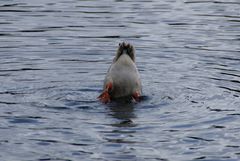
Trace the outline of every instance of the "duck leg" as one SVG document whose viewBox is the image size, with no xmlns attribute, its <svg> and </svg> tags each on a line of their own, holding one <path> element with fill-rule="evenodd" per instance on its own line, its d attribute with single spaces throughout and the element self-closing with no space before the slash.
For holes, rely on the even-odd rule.
<svg viewBox="0 0 240 161">
<path fill-rule="evenodd" d="M 133 102 L 139 102 L 140 100 L 140 95 L 141 97 L 140 92 L 137 91 L 133 93 L 132 98 Z"/>
<path fill-rule="evenodd" d="M 105 89 L 98 97 L 98 99 L 102 102 L 106 104 L 106 103 L 110 102 L 110 97 L 109 93 L 112 89 L 112 83 L 111 82 L 107 84 L 106 85 Z"/>
</svg>

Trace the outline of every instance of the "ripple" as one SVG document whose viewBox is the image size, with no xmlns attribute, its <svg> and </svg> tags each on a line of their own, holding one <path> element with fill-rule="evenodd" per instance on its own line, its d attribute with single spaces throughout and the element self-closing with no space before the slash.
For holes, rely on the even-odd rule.
<svg viewBox="0 0 240 161">
<path fill-rule="evenodd" d="M 46 139 L 28 139 L 30 140 L 39 142 L 39 144 L 46 143 L 48 143 L 52 144 L 50 143 L 56 144 L 60 143 L 72 145 L 77 146 L 89 146 L 90 144 L 75 143 L 60 141 L 60 140 Z"/>
<path fill-rule="evenodd" d="M 195 160 L 201 160 L 206 159 L 206 156 L 203 156 L 199 157 L 193 159 Z"/>
<path fill-rule="evenodd" d="M 0 5 L 0 7 L 12 7 L 21 5 L 25 5 L 27 3 L 14 3 L 10 4 L 6 4 Z"/>
<path fill-rule="evenodd" d="M 0 36 L 11 36 L 13 34 L 5 33 L 0 33 Z"/>
<path fill-rule="evenodd" d="M 49 30 L 37 29 L 33 29 L 31 30 L 20 30 L 17 32 L 24 32 L 22 33 L 26 32 L 28 33 L 31 32 L 45 32 Z"/>
<path fill-rule="evenodd" d="M 29 102 L 28 104 L 31 106 L 41 108 L 51 109 L 60 110 L 69 110 L 70 108 L 66 106 L 64 106 L 58 105 L 60 106 L 56 105 L 52 105 L 44 103 L 36 102 Z"/>
<path fill-rule="evenodd" d="M 52 161 L 56 160 L 63 161 L 71 161 L 71 159 L 67 159 L 55 157 L 46 157 L 38 159 L 38 161 Z"/>
<path fill-rule="evenodd" d="M 81 38 L 85 38 L 94 39 L 99 38 L 114 39 L 123 39 L 136 38 L 147 37 L 147 35 L 132 35 L 128 36 L 118 35 L 107 35 L 105 36 L 72 36 L 74 37 Z"/>
<path fill-rule="evenodd" d="M 12 105 L 19 104 L 15 102 L 10 102 L 0 101 L 0 104 Z"/>
<path fill-rule="evenodd" d="M 31 92 L 27 91 L 29 92 L 25 91 L 27 92 L 13 91 L 3 91 L 5 92 L 0 92 L 0 94 L 4 95 L 5 94 L 14 95 L 18 95 L 31 94 Z M 4 101 L 3 100 L 3 102 L 4 102 Z"/>
<path fill-rule="evenodd" d="M 204 141 L 209 142 L 215 141 L 216 140 L 210 139 L 204 139 L 206 138 L 197 137 L 189 136 L 188 138 L 200 141 Z"/>
<path fill-rule="evenodd" d="M 39 119 L 47 119 L 42 117 L 36 116 L 37 117 L 31 116 L 16 116 L 8 118 L 10 123 L 17 124 L 38 124 L 42 122 L 39 122 Z"/>
<path fill-rule="evenodd" d="M 228 2 L 224 1 L 226 2 L 222 1 L 224 2 L 220 1 L 216 1 L 212 0 L 206 1 L 202 1 L 198 0 L 200 1 L 187 1 L 183 3 L 191 4 L 192 2 L 192 4 L 197 3 L 197 4 L 200 3 L 209 3 L 222 4 L 239 4 L 240 6 L 240 3 L 238 2 Z"/>
<path fill-rule="evenodd" d="M 31 68 L 21 68 L 19 69 L 12 69 L 0 70 L 0 72 L 9 72 L 22 71 L 32 71 L 43 70 L 47 70 L 45 69 Z"/>
<path fill-rule="evenodd" d="M 129 144 L 133 144 L 137 143 L 137 142 L 124 139 L 114 139 L 106 138 L 104 139 L 111 143 L 118 143 Z"/>
<path fill-rule="evenodd" d="M 139 1 L 129 0 L 98 1 L 54 0 L 50 2 L 25 0 L 24 2 L 12 1 L 3 1 L 0 5 L 0 23 L 1 27 L 0 38 L 0 86 L 0 130 L 1 136 L 0 145 L 4 146 L 1 150 L 1 160 L 48 160 L 175 160 L 235 160 L 239 155 L 239 126 L 240 118 L 239 103 L 240 63 L 239 32 L 239 0 L 211 0 L 163 1 L 143 0 Z M 101 90 L 104 76 L 116 51 L 116 45 L 123 40 L 134 44 L 137 55 L 136 59 L 143 86 L 143 95 L 139 104 L 130 101 L 117 100 L 105 105 L 99 102 L 96 98 Z"/>
<path fill-rule="evenodd" d="M 92 109 L 92 107 L 88 105 L 80 105 L 82 106 L 78 106 L 75 108 L 84 110 L 88 109 Z"/>
<path fill-rule="evenodd" d="M 22 13 L 27 12 L 31 12 L 33 11 L 25 10 L 21 10 L 7 9 L 2 9 L 4 10 L 0 10 L 0 12 L 11 12 L 16 13 L 21 12 L 19 13 L 24 12 Z"/>
<path fill-rule="evenodd" d="M 131 120 L 129 119 L 130 120 L 125 120 L 118 122 L 120 123 L 111 124 L 111 126 L 118 127 L 135 127 L 138 125 L 136 124 Z"/>
<path fill-rule="evenodd" d="M 213 51 L 220 52 L 230 52 L 231 54 L 231 52 L 235 53 L 239 53 L 240 51 L 240 50 L 232 50 L 218 49 L 214 49 L 203 47 L 196 47 L 184 46 L 185 48 L 199 50 Z M 231 59 L 232 58 L 228 59 L 231 60 Z M 232 60 L 234 60 L 233 58 Z"/>
<path fill-rule="evenodd" d="M 208 107 L 206 108 L 209 109 L 211 111 L 219 112 L 226 111 L 234 111 L 236 110 L 226 109 L 218 109 L 214 108 L 216 109 Z"/>
<path fill-rule="evenodd" d="M 79 62 L 82 63 L 80 62 L 93 63 L 97 63 L 103 61 L 101 60 L 90 60 L 76 59 L 61 59 L 57 61 L 70 62 Z"/>
<path fill-rule="evenodd" d="M 236 74 L 228 73 L 224 72 L 220 72 L 220 74 L 225 75 L 233 76 L 236 77 L 240 77 L 240 75 Z"/>
<path fill-rule="evenodd" d="M 220 88 L 228 90 L 234 92 L 240 93 L 240 89 L 234 89 L 229 87 L 221 86 L 217 86 Z"/>
<path fill-rule="evenodd" d="M 240 148 L 240 146 L 236 145 L 226 145 L 226 147 L 235 148 Z"/>
<path fill-rule="evenodd" d="M 222 129 L 223 128 L 227 128 L 225 126 L 217 125 L 213 125 L 212 128 Z"/>
</svg>

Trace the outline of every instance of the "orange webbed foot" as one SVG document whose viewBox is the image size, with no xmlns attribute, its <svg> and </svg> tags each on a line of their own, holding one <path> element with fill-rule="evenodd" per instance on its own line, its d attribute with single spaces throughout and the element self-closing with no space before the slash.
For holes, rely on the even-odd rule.
<svg viewBox="0 0 240 161">
<path fill-rule="evenodd" d="M 106 104 L 106 103 L 110 102 L 110 97 L 109 92 L 112 88 L 112 83 L 108 83 L 105 88 L 105 89 L 102 93 L 98 98 L 100 101 Z"/>
<path fill-rule="evenodd" d="M 106 103 L 110 102 L 110 96 L 108 92 L 106 91 L 104 91 L 98 98 L 100 101 L 106 104 Z"/>
<path fill-rule="evenodd" d="M 140 96 L 141 96 L 139 92 L 135 92 L 134 94 L 133 92 L 132 99 L 134 103 L 141 101 L 140 100 Z"/>
</svg>

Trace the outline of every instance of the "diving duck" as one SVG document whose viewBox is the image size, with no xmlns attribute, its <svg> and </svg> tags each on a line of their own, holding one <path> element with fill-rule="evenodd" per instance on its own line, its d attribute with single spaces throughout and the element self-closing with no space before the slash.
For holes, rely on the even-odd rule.
<svg viewBox="0 0 240 161">
<path fill-rule="evenodd" d="M 135 102 L 139 101 L 140 97 L 142 93 L 142 87 L 138 70 L 135 63 L 135 50 L 134 48 L 131 44 L 124 42 L 120 43 L 119 42 L 119 46 L 117 50 L 116 56 L 115 56 L 111 65 L 108 70 L 104 80 L 103 91 L 98 98 L 101 102 L 106 103 L 110 102 L 113 99 L 124 97 L 131 97 L 131 99 Z"/>
</svg>

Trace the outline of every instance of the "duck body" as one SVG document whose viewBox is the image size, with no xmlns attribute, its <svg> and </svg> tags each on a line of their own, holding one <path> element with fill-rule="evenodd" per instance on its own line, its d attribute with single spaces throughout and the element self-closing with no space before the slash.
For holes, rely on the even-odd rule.
<svg viewBox="0 0 240 161">
<path fill-rule="evenodd" d="M 112 98 L 113 99 L 123 97 L 132 97 L 133 101 L 138 101 L 142 93 L 142 88 L 139 73 L 135 63 L 135 52 L 134 47 L 130 44 L 123 42 L 124 43 L 120 43 L 118 48 L 117 53 L 108 71 L 104 80 L 103 91 L 101 95 L 98 98 L 104 103 L 110 102 Z"/>
</svg>

